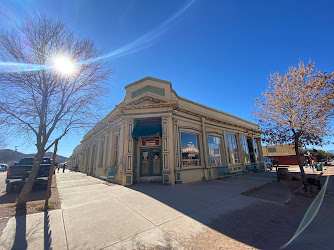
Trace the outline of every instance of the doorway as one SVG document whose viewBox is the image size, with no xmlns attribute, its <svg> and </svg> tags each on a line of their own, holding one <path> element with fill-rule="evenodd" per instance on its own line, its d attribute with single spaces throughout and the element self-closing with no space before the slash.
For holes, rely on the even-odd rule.
<svg viewBox="0 0 334 250">
<path fill-rule="evenodd" d="M 253 142 L 252 138 L 247 138 L 248 150 L 249 150 L 250 160 L 252 164 L 256 163 L 255 158 L 253 143 Z"/>
<path fill-rule="evenodd" d="M 161 149 L 159 148 L 146 148 L 140 150 L 140 180 L 141 182 L 146 181 L 158 181 L 162 180 L 162 174 L 161 153 Z"/>
</svg>

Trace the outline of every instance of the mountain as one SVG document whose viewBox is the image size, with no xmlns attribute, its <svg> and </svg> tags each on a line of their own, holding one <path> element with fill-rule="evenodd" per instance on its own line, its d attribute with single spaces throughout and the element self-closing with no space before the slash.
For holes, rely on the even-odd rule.
<svg viewBox="0 0 334 250">
<path fill-rule="evenodd" d="M 11 165 L 15 162 L 18 162 L 21 158 L 28 157 L 33 157 L 36 155 L 34 154 L 26 154 L 16 151 L 8 149 L 2 149 L 4 150 L 0 150 L 0 163 L 3 163 Z M 68 161 L 68 158 L 63 156 L 57 155 L 56 160 L 58 163 L 62 163 L 63 162 Z M 47 152 L 44 157 L 52 158 L 53 154 L 52 152 Z"/>
</svg>

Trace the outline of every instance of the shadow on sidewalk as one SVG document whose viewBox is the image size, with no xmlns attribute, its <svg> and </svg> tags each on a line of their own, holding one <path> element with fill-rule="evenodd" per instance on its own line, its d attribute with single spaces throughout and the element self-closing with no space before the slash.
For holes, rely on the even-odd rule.
<svg viewBox="0 0 334 250">
<path fill-rule="evenodd" d="M 16 222 L 16 226 L 14 243 L 12 249 L 13 250 L 18 250 L 27 249 L 28 246 L 26 237 L 27 231 L 27 221 L 26 223 L 27 210 L 25 209 L 17 209 L 16 212 L 15 218 Z M 48 250 L 51 249 L 51 241 L 52 243 L 50 225 L 49 215 L 48 211 L 44 211 L 44 223 L 43 227 L 44 235 L 44 250 Z M 36 227 L 38 226 L 38 222 L 35 226 Z"/>
<path fill-rule="evenodd" d="M 16 213 L 15 217 L 16 223 L 16 227 L 14 243 L 12 249 L 12 250 L 16 250 L 27 249 L 26 232 L 26 209 L 16 209 Z"/>
<path fill-rule="evenodd" d="M 189 183 L 172 186 L 165 186 L 160 183 L 139 183 L 128 188 L 146 195 L 184 214 L 218 232 L 231 238 L 255 248 L 264 249 L 278 249 L 284 244 L 289 241 L 297 229 L 313 199 L 308 197 L 294 195 L 291 190 L 280 183 L 280 186 L 273 189 L 272 182 L 265 186 L 269 190 L 261 190 L 268 196 L 273 196 L 266 200 L 275 202 L 269 202 L 238 194 L 249 191 L 251 180 L 257 185 L 257 178 L 261 178 L 262 175 L 256 173 L 251 175 L 231 177 L 226 179 L 203 182 Z M 283 201 L 288 201 L 288 198 L 293 198 L 286 204 L 278 204 Z M 278 193 L 281 197 L 276 197 Z M 211 240 L 204 238 L 209 242 Z M 249 199 L 253 199 L 251 203 Z"/>
<path fill-rule="evenodd" d="M 52 239 L 51 241 L 51 233 L 50 226 L 49 215 L 48 211 L 45 211 L 44 214 L 44 250 L 46 250 L 50 249 Z"/>
</svg>

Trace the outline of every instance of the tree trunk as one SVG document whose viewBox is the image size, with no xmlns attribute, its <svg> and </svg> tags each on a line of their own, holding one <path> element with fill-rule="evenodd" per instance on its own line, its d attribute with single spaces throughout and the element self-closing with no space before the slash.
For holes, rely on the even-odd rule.
<svg viewBox="0 0 334 250">
<path fill-rule="evenodd" d="M 300 169 L 301 175 L 303 179 L 303 183 L 306 191 L 306 179 L 304 170 L 303 165 L 302 161 L 301 163 L 299 148 L 298 138 L 296 136 L 295 139 L 295 143 L 294 141 L 295 147 L 295 152 L 297 157 L 298 163 Z"/>
<path fill-rule="evenodd" d="M 54 170 L 56 159 L 58 144 L 58 139 L 56 139 L 54 146 L 54 151 L 53 155 L 52 162 L 49 173 L 49 178 L 47 188 L 45 204 L 45 211 L 49 210 L 48 209 L 48 204 L 49 198 L 51 191 L 52 178 Z"/>
<path fill-rule="evenodd" d="M 38 152 L 35 156 L 34 159 L 34 163 L 28 178 L 21 192 L 17 201 L 17 208 L 25 208 L 26 206 L 26 204 L 29 199 L 34 183 L 35 180 L 39 170 L 40 164 L 42 162 L 44 154 L 44 151 L 42 150 L 38 150 Z"/>
</svg>

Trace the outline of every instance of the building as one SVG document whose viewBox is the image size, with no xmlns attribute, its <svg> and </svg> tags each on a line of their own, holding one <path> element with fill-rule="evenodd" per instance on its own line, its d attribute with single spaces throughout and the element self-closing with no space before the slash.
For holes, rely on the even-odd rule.
<svg viewBox="0 0 334 250">
<path fill-rule="evenodd" d="M 277 145 L 263 146 L 262 149 L 264 157 L 267 157 L 278 162 L 279 165 L 298 165 L 298 162 L 293 144 L 286 144 L 284 145 Z"/>
<path fill-rule="evenodd" d="M 257 165 L 263 160 L 259 128 L 257 124 L 251 122 L 178 96 L 172 88 L 171 82 L 150 77 L 147 77 L 125 86 L 126 94 L 124 100 L 119 104 L 97 125 L 85 135 L 80 145 L 74 151 L 70 159 L 70 165 L 80 164 L 80 171 L 97 177 L 106 175 L 108 169 L 116 170 L 113 182 L 125 185 L 131 185 L 139 182 L 158 181 L 167 184 L 184 183 L 218 178 L 217 166 L 228 166 L 231 172 L 244 171 L 247 164 Z"/>
<path fill-rule="evenodd" d="M 296 155 L 295 150 L 294 144 L 285 144 L 283 145 L 276 145 L 264 146 L 263 145 L 262 150 L 264 157 L 267 157 L 278 162 L 279 165 L 298 165 L 298 160 Z M 300 148 L 300 159 L 303 164 L 309 162 L 307 159 L 308 157 L 306 156 L 311 156 L 312 160 L 316 162 L 318 162 L 318 155 L 317 150 L 313 149 L 314 150 L 307 150 Z"/>
</svg>

